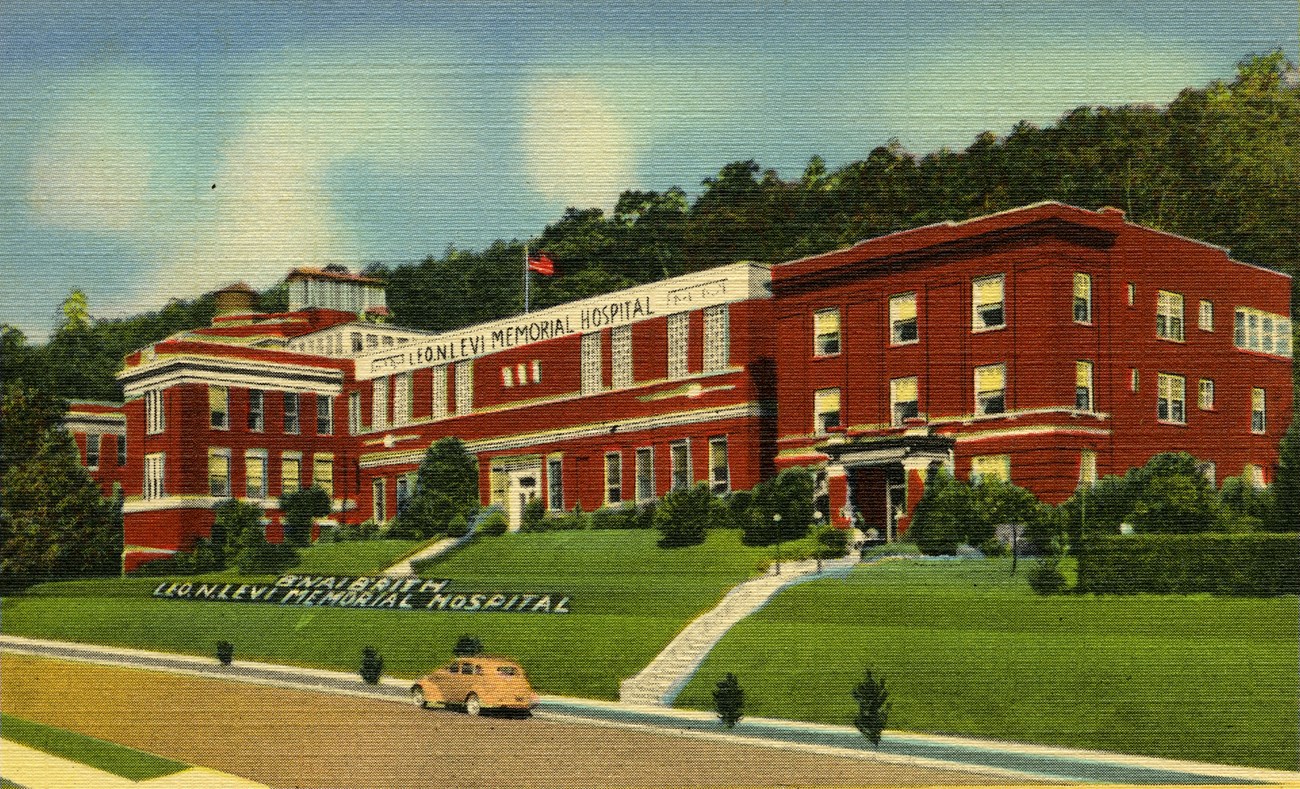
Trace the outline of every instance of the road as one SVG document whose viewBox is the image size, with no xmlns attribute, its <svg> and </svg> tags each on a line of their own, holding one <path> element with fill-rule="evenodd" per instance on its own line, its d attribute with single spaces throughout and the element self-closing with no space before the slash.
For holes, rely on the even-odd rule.
<svg viewBox="0 0 1300 789">
<path fill-rule="evenodd" d="M 202 765 L 278 787 L 513 786 L 517 787 L 648 786 L 1006 784 L 988 776 L 645 731 L 542 719 L 473 718 L 453 712 L 426 711 L 381 700 L 5 653 L 0 659 L 0 708 L 9 714 L 90 735 L 196 765 Z"/>
</svg>

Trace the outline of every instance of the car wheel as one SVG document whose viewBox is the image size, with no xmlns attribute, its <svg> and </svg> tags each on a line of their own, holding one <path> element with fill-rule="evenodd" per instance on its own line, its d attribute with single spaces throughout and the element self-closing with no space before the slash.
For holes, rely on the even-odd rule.
<svg viewBox="0 0 1300 789">
<path fill-rule="evenodd" d="M 411 692 L 411 699 L 415 706 L 422 709 L 427 708 L 428 705 L 422 688 L 416 685 Z"/>
<path fill-rule="evenodd" d="M 475 694 L 471 693 L 466 699 L 465 704 L 467 714 L 471 716 L 479 716 L 482 711 L 482 705 L 479 697 Z"/>
</svg>

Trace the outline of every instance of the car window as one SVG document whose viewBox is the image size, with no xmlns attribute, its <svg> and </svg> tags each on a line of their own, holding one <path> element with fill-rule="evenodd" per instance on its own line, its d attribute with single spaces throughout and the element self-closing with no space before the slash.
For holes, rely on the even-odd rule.
<svg viewBox="0 0 1300 789">
<path fill-rule="evenodd" d="M 463 663 L 461 667 L 461 674 L 473 674 L 474 672 L 472 664 L 467 663 Z"/>
<path fill-rule="evenodd" d="M 498 674 L 505 676 L 514 676 L 518 673 L 516 668 L 512 666 L 500 666 L 496 669 Z"/>
<path fill-rule="evenodd" d="M 451 673 L 459 673 L 459 663 L 453 663 L 449 665 L 448 670 Z"/>
</svg>

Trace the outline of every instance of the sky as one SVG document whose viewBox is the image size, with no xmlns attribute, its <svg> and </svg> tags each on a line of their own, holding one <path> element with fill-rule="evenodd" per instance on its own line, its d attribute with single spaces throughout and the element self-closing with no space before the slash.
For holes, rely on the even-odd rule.
<svg viewBox="0 0 1300 789">
<path fill-rule="evenodd" d="M 60 303 L 72 289 L 83 289 L 96 318 L 136 313 L 238 281 L 268 288 L 297 265 L 404 263 L 455 247 L 480 248 L 497 238 L 529 238 L 572 206 L 610 208 L 625 188 L 700 192 L 700 182 L 731 161 L 751 159 L 795 178 L 815 153 L 833 167 L 861 158 L 893 137 L 913 152 L 965 147 L 984 129 L 1004 134 L 1022 118 L 1044 126 L 1080 104 L 1167 103 L 1183 88 L 1231 77 L 1240 58 L 1280 47 L 1296 61 L 1298 0 L 989 0 L 838 2 L 376 2 L 213 0 L 182 2 L 4 0 L 0 7 L 0 318 L 41 342 L 54 324 Z"/>
</svg>

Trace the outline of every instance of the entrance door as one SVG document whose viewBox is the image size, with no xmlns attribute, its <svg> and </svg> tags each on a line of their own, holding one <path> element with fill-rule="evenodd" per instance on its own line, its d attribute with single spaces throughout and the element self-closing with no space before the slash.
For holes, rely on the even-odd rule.
<svg viewBox="0 0 1300 789">
<path fill-rule="evenodd" d="M 520 469 L 510 471 L 506 501 L 507 514 L 511 531 L 516 530 L 521 526 L 523 512 L 528 503 L 540 496 L 539 480 L 541 471 L 540 466 L 534 468 Z"/>
</svg>

